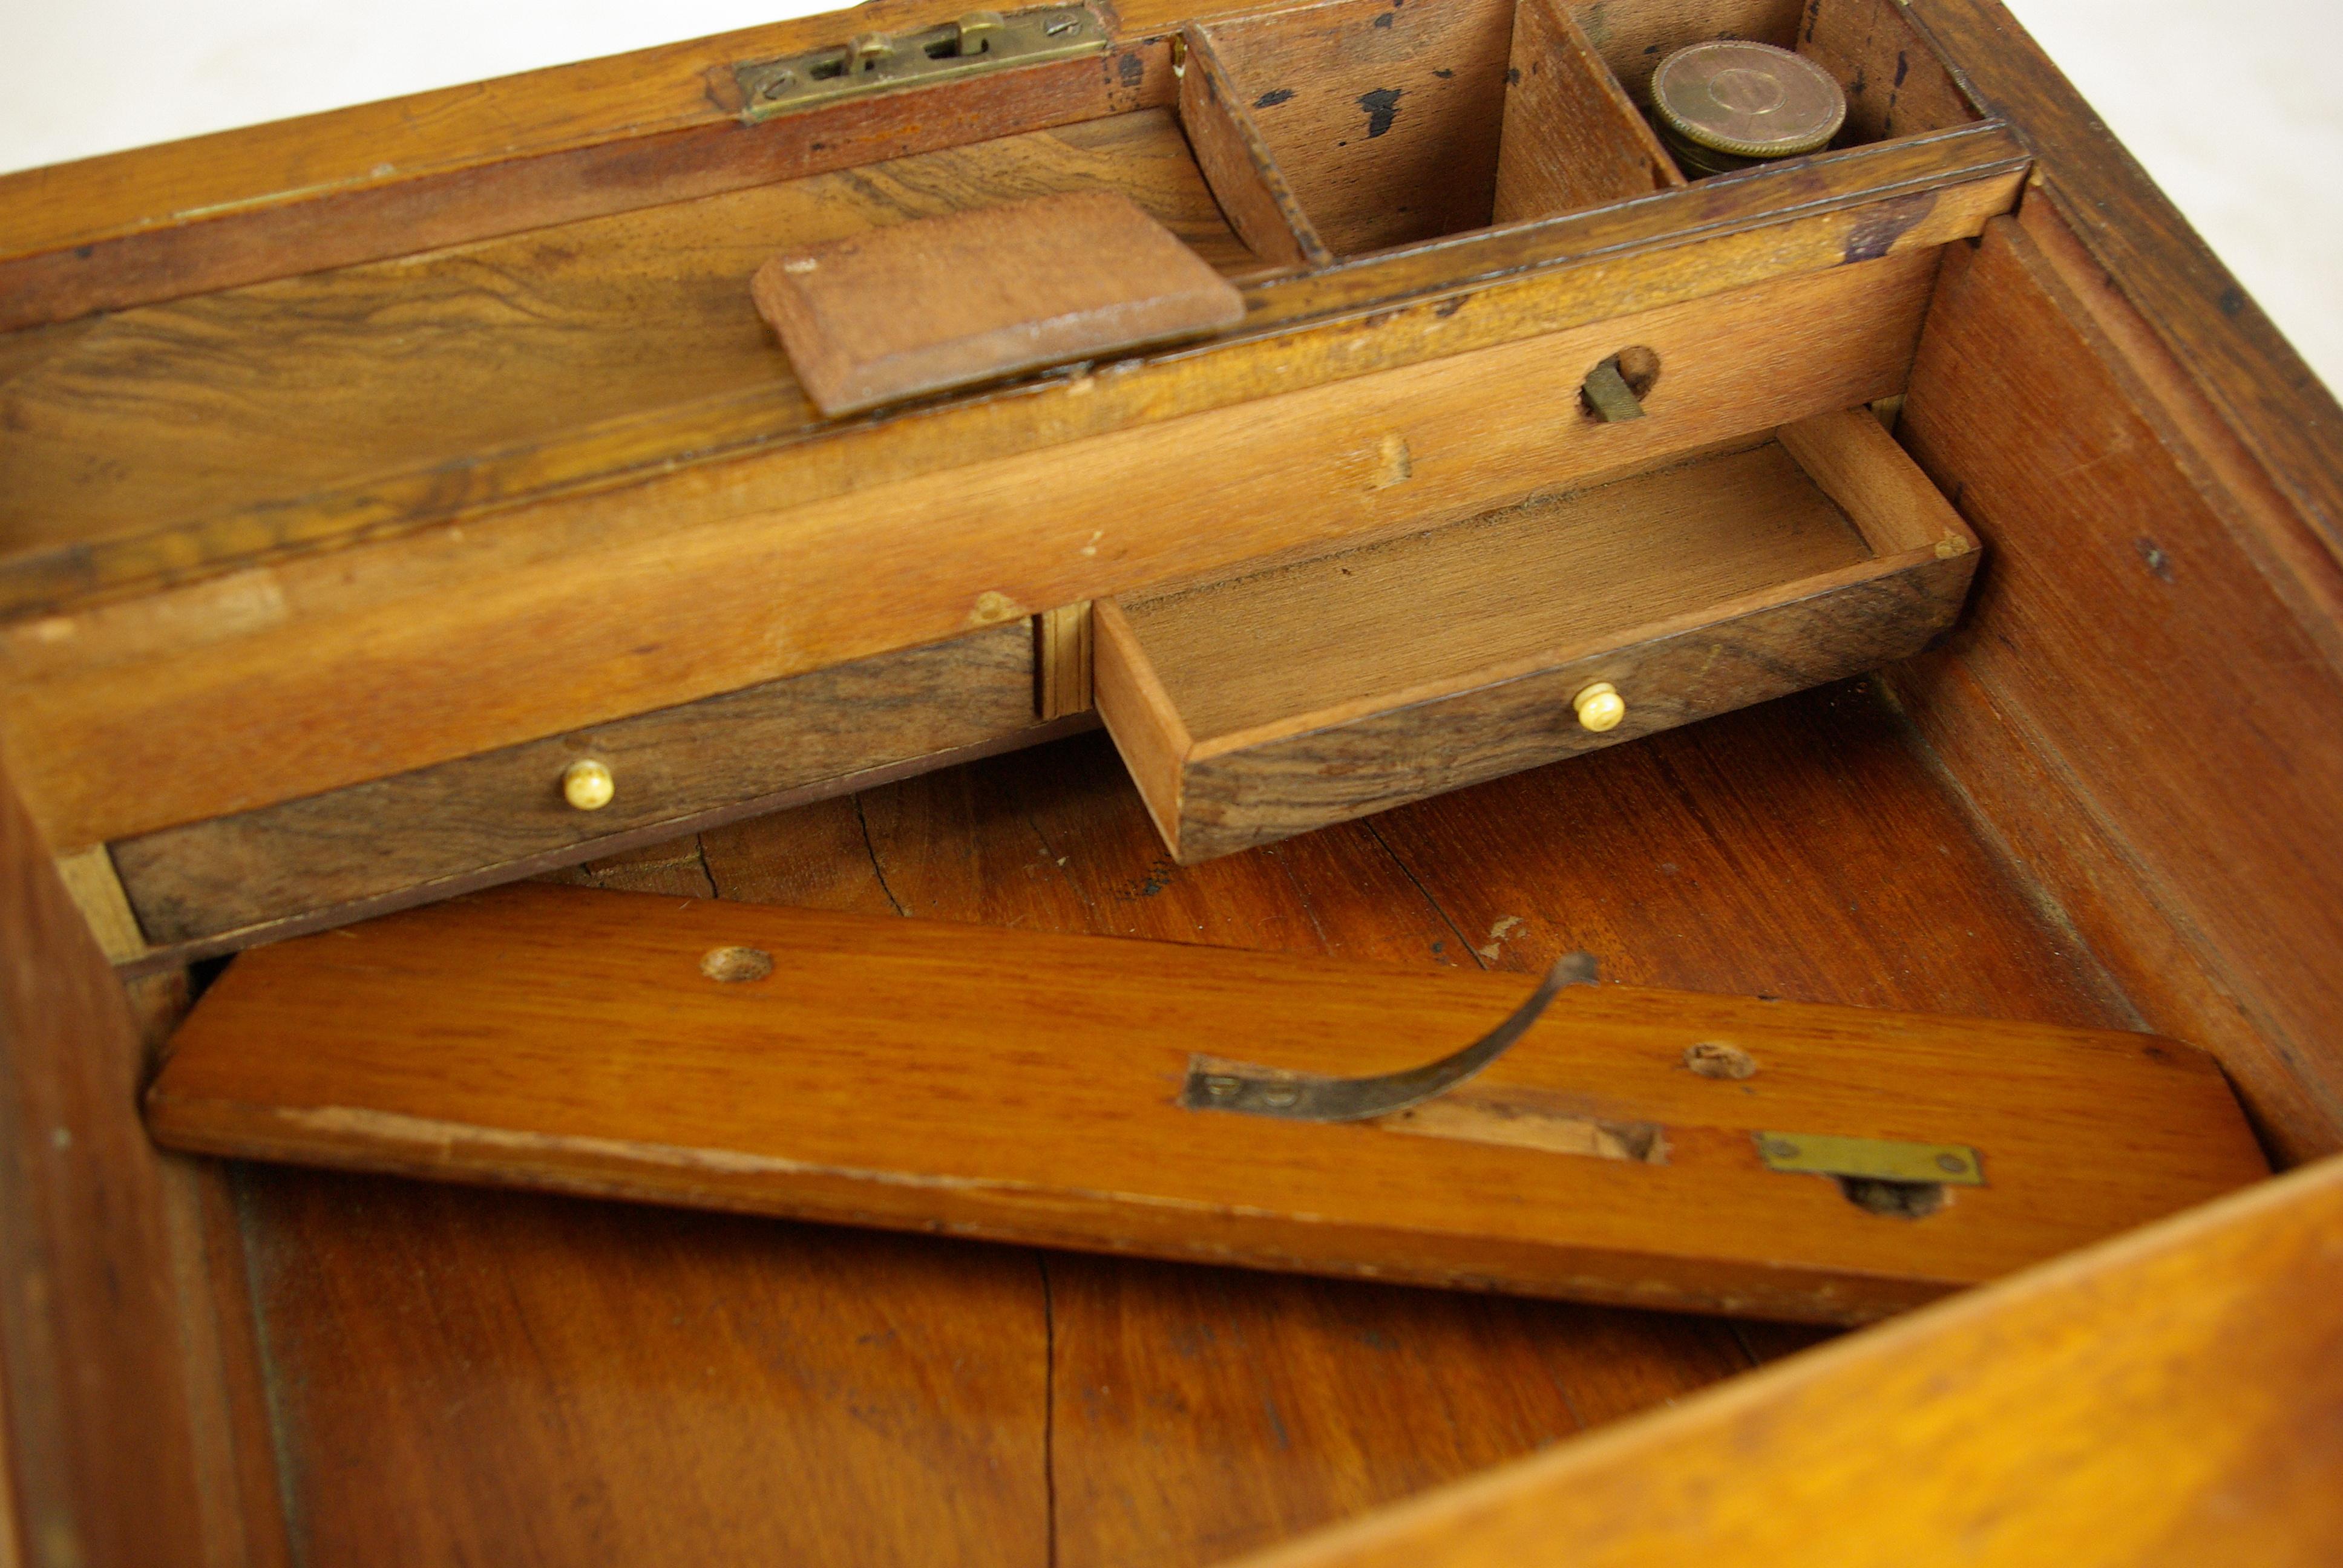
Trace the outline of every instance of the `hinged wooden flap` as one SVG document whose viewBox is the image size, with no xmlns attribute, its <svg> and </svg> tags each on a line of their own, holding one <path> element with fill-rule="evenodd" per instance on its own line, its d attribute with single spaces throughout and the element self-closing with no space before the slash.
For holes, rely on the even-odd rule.
<svg viewBox="0 0 2343 1568">
<path fill-rule="evenodd" d="M 1508 1053 L 1471 1081 L 1399 1115 L 1340 1124 L 1279 1121 L 1182 1104 L 1201 1052 L 1311 1073 L 1372 1074 L 1426 1063 L 1487 1032 L 1528 995 L 1518 976 L 1380 969 L 1212 949 L 535 886 L 517 887 L 248 953 L 206 995 L 147 1099 L 156 1138 L 187 1149 L 1097 1249 L 1764 1315 L 1861 1322 L 1974 1283 L 2256 1180 L 2267 1170 L 2216 1066 L 2197 1051 L 2146 1036 L 1572 985 Z M 1950 1155 L 1944 1184 L 1880 1182 L 1866 1161 Z M 1811 1171 L 1824 1140 L 1856 1140 L 1857 1164 Z"/>
<path fill-rule="evenodd" d="M 757 307 L 779 335 L 802 385 L 825 415 L 836 416 L 927 392 L 1232 326 L 1243 317 L 1242 296 L 1168 230 L 1119 192 L 1087 190 L 932 217 L 782 252 L 766 262 L 752 280 Z"/>
</svg>

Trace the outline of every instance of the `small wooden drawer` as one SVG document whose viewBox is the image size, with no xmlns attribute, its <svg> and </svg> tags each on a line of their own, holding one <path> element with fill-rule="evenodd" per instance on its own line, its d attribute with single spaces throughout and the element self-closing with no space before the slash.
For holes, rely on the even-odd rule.
<svg viewBox="0 0 2343 1568">
<path fill-rule="evenodd" d="M 1976 537 L 1870 414 L 1860 408 L 1805 420 L 1735 448 L 1433 531 L 1159 597 L 1100 602 L 1095 619 L 1097 705 L 1176 860 L 1192 863 L 1654 732 L 1874 668 L 1917 651 L 1954 621 L 1977 559 Z"/>
<path fill-rule="evenodd" d="M 1021 620 L 940 644 L 900 651 L 266 808 L 147 834 L 110 845 L 115 868 L 146 940 L 159 948 L 215 942 L 222 948 L 283 933 L 279 923 L 331 910 L 338 920 L 525 875 L 1036 738 L 1033 629 Z M 569 768 L 600 763 L 610 790 L 601 806 L 580 809 L 564 792 Z"/>
</svg>

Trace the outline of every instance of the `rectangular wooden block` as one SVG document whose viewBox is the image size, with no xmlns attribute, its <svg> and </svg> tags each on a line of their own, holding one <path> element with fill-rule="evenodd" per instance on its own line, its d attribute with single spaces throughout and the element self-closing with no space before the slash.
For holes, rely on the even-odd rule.
<svg viewBox="0 0 2343 1568">
<path fill-rule="evenodd" d="M 1782 427 L 1775 438 L 1401 539 L 1158 598 L 1101 601 L 1095 611 L 1097 704 L 1176 859 L 1192 863 L 1641 736 L 1864 670 L 1915 652 L 1953 622 L 1976 561 L 1975 537 L 1868 413 L 1857 408 Z M 1599 682 L 1624 699 L 1624 718 L 1600 730 L 1581 722 L 1574 699 Z M 1664 409 L 1664 370 L 1649 401 Z"/>
<path fill-rule="evenodd" d="M 800 382 L 824 415 L 835 417 L 925 393 L 1233 326 L 1244 317 L 1242 296 L 1175 236 L 1118 191 L 1067 193 L 927 218 L 787 250 L 767 260 L 751 281 L 756 306 L 779 335 Z"/>
<path fill-rule="evenodd" d="M 1415 1111 L 1372 1123 L 1296 1123 L 1182 1107 L 1192 1052 L 1335 1075 L 1386 1071 L 1438 1058 L 1488 1030 L 1526 995 L 1520 977 L 1452 970 L 1395 971 L 1249 952 L 524 885 L 247 953 L 212 988 L 180 1033 L 146 1102 L 153 1134 L 172 1148 L 1091 1249 L 1764 1316 L 1861 1322 L 1979 1282 L 2258 1179 L 2267 1169 L 2216 1065 L 2197 1050 L 2150 1037 L 1605 987 L 1573 989 L 1490 1070 Z M 1917 1220 L 1859 1208 L 1834 1178 L 1768 1170 L 1758 1133 L 1913 1141 L 1976 1150 L 1984 1178 Z M 1737 1051 L 1755 1069 L 1742 1079 L 1694 1070 Z"/>
</svg>

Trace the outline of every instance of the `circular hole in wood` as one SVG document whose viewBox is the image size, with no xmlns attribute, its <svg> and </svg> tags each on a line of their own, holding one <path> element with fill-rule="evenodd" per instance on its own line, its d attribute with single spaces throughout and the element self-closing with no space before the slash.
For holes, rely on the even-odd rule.
<svg viewBox="0 0 2343 1568">
<path fill-rule="evenodd" d="M 1713 1079 L 1746 1080 L 1757 1072 L 1757 1062 L 1747 1051 L 1725 1042 L 1703 1041 L 1687 1047 L 1683 1055 L 1684 1065 L 1695 1074 Z"/>
<path fill-rule="evenodd" d="M 775 965 L 769 951 L 747 946 L 725 946 L 710 950 L 700 961 L 700 971 L 708 978 L 721 982 L 738 982 L 759 980 L 769 976 Z"/>
<path fill-rule="evenodd" d="M 1917 1220 L 1943 1209 L 1949 1197 L 1943 1183 L 1916 1182 L 1858 1177 L 1839 1177 L 1835 1180 L 1848 1201 L 1865 1211 L 1885 1217 Z"/>
<path fill-rule="evenodd" d="M 1655 388 L 1661 374 L 1661 359 L 1655 350 L 1641 345 L 1626 347 L 1601 361 L 1582 386 L 1580 403 L 1583 416 L 1592 420 L 1607 421 L 1634 417 L 1633 411 L 1614 406 L 1606 407 L 1597 395 L 1598 388 L 1607 387 L 1609 399 L 1614 405 L 1621 384 L 1639 407 Z"/>
</svg>

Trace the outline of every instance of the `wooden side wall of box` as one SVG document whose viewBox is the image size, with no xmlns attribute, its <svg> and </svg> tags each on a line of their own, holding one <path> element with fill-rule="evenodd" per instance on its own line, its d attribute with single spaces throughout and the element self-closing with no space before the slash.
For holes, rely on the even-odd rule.
<svg viewBox="0 0 2343 1568">
<path fill-rule="evenodd" d="M 1898 427 L 1904 444 L 1982 534 L 2000 543 L 1966 628 L 1952 648 L 1890 678 L 1924 735 L 2018 862 L 2038 879 L 2154 1024 L 2217 1045 L 2275 1141 L 2298 1158 L 2334 1147 L 2343 1124 L 2343 839 L 2328 829 L 2343 802 L 2343 622 L 2308 598 L 2337 588 L 2333 570 L 2298 577 L 2269 546 L 2287 518 L 2122 302 L 2037 192 L 2024 219 L 1996 219 L 1976 253 L 1956 257 L 1940 286 Z"/>
<path fill-rule="evenodd" d="M 163 1157 L 147 1140 L 136 1109 L 148 1055 L 147 1031 L 73 902 L 47 850 L 0 773 L 0 1453 L 7 1466 L 0 1557 L 15 1563 L 211 1568 L 283 1563 L 284 1545 L 241 1258 L 218 1168 Z M 170 1020 L 172 990 L 166 985 L 153 1000 L 162 1026 Z"/>
<path fill-rule="evenodd" d="M 2343 1490 L 2332 1483 L 2343 1439 L 2343 1156 L 1755 1373 L 1674 1407 L 1241 1562 L 1244 1568 L 1615 1568 L 1676 1563 L 2057 1563 L 2080 1568 L 2155 1568 L 2180 1563 L 2251 1563 L 2266 1568 L 2317 1568 L 2343 1555 Z"/>
</svg>

